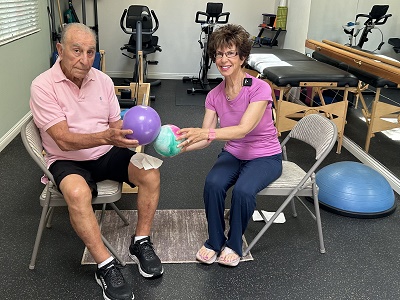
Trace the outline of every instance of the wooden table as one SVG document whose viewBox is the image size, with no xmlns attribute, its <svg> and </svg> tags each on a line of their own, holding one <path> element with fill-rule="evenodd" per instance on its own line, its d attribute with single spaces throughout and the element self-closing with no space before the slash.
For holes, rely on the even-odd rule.
<svg viewBox="0 0 400 300">
<path fill-rule="evenodd" d="M 356 90 L 358 97 L 361 101 L 362 107 L 362 112 L 366 120 L 368 126 L 368 130 L 364 149 L 367 153 L 369 150 L 371 138 L 375 136 L 375 133 L 390 129 L 400 128 L 400 108 L 398 104 L 385 103 L 380 101 L 380 96 L 381 88 L 385 87 L 400 88 L 400 62 L 395 60 L 349 47 L 327 40 L 320 42 L 312 40 L 306 40 L 306 47 L 316 51 L 318 53 L 331 59 L 326 63 L 334 63 L 338 62 L 350 72 L 359 77 L 364 83 L 360 82 Z M 375 96 L 372 105 L 371 111 L 366 103 L 362 94 L 364 84 L 373 86 L 376 90 Z M 382 82 L 384 78 L 385 83 Z M 394 122 L 389 121 L 390 119 Z"/>
</svg>

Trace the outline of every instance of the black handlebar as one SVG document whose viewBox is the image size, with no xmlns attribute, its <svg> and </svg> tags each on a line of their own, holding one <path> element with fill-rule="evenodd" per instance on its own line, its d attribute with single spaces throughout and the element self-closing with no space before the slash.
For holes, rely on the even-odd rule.
<svg viewBox="0 0 400 300">
<path fill-rule="evenodd" d="M 126 16 L 128 10 L 126 8 L 123 12 L 123 13 L 120 20 L 120 26 L 123 31 L 128 34 L 128 33 L 123 23 Z"/>
<path fill-rule="evenodd" d="M 123 13 L 120 20 L 120 26 L 123 31 L 127 34 L 136 34 L 136 29 L 132 28 L 131 27 L 131 31 L 129 31 L 125 28 L 124 23 L 124 21 L 128 11 L 128 9 L 124 9 Z M 145 35 L 151 35 L 155 33 L 158 30 L 159 26 L 159 22 L 154 10 L 150 10 L 151 14 L 155 22 L 155 27 L 150 31 L 143 31 L 142 34 Z M 138 21 L 146 21 L 144 16 L 142 16 L 140 20 L 140 18 L 138 18 Z"/>
<path fill-rule="evenodd" d="M 356 22 L 359 17 L 363 17 L 367 18 L 367 19 L 364 24 L 365 25 L 381 25 L 385 24 L 388 18 L 392 16 L 392 14 L 386 14 L 389 8 L 389 5 L 374 5 L 371 10 L 368 14 L 357 14 L 356 17 Z"/>
<path fill-rule="evenodd" d="M 204 24 L 204 23 L 211 24 L 224 24 L 228 23 L 228 21 L 230 13 L 228 12 L 221 13 L 214 17 L 207 13 L 202 11 L 197 11 L 196 16 L 195 22 L 197 23 Z M 204 16 L 206 17 L 205 21 L 204 19 L 200 19 L 200 16 Z M 226 17 L 222 20 L 220 20 L 221 17 Z"/>
<path fill-rule="evenodd" d="M 378 17 L 374 23 L 376 25 L 381 25 L 385 24 L 388 18 L 392 16 L 392 14 L 387 14 L 383 16 L 379 18 Z M 369 18 L 365 21 L 364 25 L 371 24 L 374 18 L 371 16 L 367 14 L 357 14 L 356 17 L 356 22 L 359 17 L 364 17 Z"/>
<path fill-rule="evenodd" d="M 155 10 L 151 10 L 151 13 L 153 17 L 155 22 L 155 26 L 153 30 L 152 29 L 152 33 L 156 32 L 158 30 L 159 26 L 159 22 L 157 17 L 154 11 Z"/>
</svg>

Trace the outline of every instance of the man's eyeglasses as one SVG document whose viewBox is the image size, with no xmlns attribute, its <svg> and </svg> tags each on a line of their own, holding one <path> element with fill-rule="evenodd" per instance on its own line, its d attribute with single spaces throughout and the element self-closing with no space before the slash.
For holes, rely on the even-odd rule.
<svg viewBox="0 0 400 300">
<path fill-rule="evenodd" d="M 238 55 L 238 52 L 236 51 L 229 51 L 225 52 L 217 52 L 215 57 L 217 58 L 215 59 L 222 59 L 224 55 L 228 58 L 232 58 Z"/>
</svg>

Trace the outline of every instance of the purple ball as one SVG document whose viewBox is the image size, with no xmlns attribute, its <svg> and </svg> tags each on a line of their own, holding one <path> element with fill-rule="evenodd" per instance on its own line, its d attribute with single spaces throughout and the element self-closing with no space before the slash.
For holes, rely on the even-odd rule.
<svg viewBox="0 0 400 300">
<path fill-rule="evenodd" d="M 129 109 L 124 115 L 122 129 L 131 129 L 133 133 L 125 136 L 129 139 L 137 139 L 140 145 L 145 145 L 153 142 L 159 133 L 161 128 L 161 120 L 157 112 L 152 108 L 148 106 L 138 105 Z"/>
</svg>

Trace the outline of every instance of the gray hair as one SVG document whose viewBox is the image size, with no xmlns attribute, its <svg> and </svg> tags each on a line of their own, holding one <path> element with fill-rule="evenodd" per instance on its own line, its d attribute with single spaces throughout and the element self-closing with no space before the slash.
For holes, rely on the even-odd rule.
<svg viewBox="0 0 400 300">
<path fill-rule="evenodd" d="M 83 31 L 92 35 L 94 40 L 96 41 L 97 40 L 97 36 L 94 30 L 91 29 L 91 28 L 84 24 L 80 23 L 69 23 L 65 25 L 61 33 L 60 43 L 64 45 L 66 37 L 67 34 L 69 30 L 73 29 L 77 29 Z"/>
</svg>

